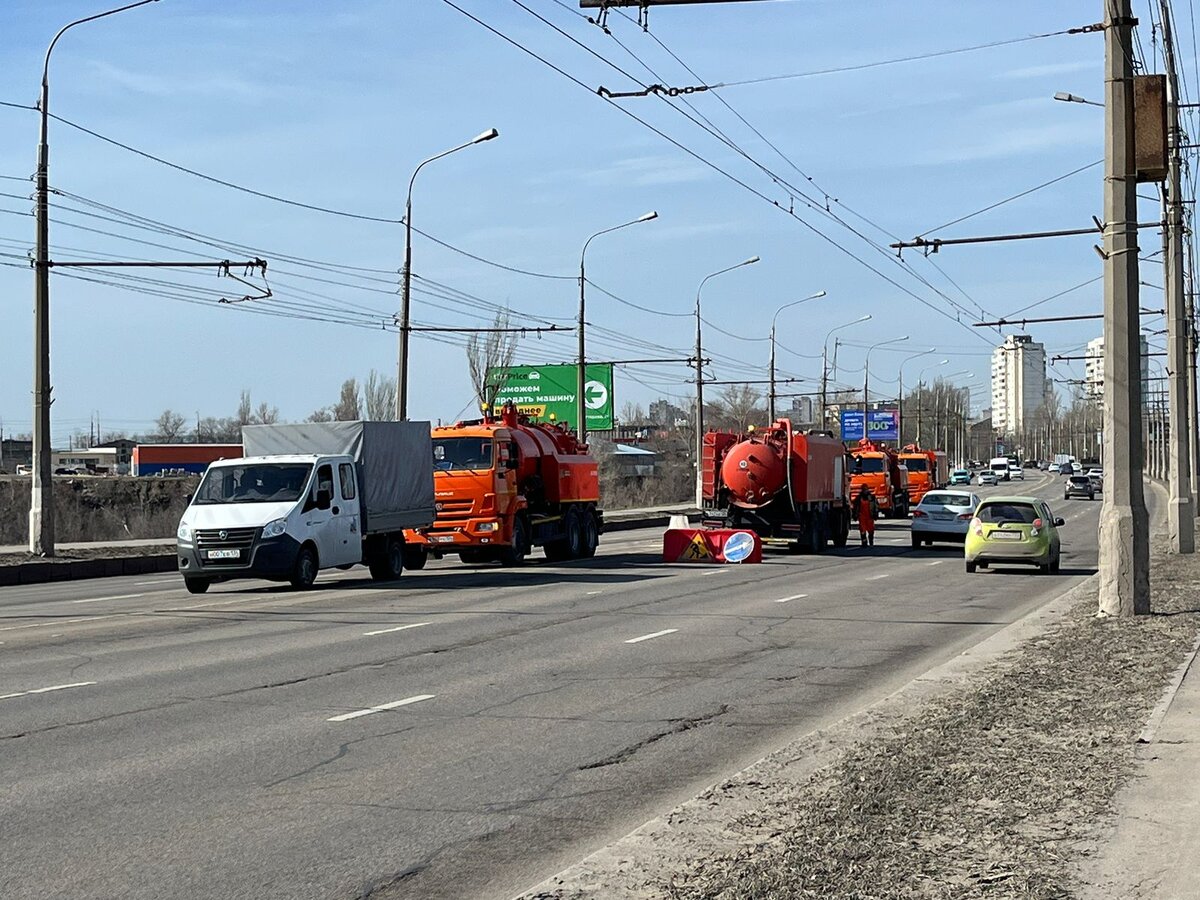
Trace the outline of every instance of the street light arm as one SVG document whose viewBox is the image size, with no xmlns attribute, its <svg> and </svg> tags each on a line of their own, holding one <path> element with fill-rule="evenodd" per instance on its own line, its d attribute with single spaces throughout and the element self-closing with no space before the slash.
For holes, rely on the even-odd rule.
<svg viewBox="0 0 1200 900">
<path fill-rule="evenodd" d="M 630 221 L 598 231 L 589 237 L 584 244 L 581 253 L 581 270 L 583 269 L 586 252 L 592 240 L 600 236 L 637 224 L 657 218 L 658 215 L 656 211 L 651 212 Z"/>
<path fill-rule="evenodd" d="M 427 164 L 474 145 L 484 140 L 489 140 L 493 137 L 498 136 L 498 132 L 493 129 L 483 135 L 427 158 L 419 163 L 414 170 L 409 183 L 408 189 L 406 210 L 411 208 L 411 199 L 416 177 L 422 168 Z M 156 2 L 156 0 L 143 0 L 143 2 Z"/>
<path fill-rule="evenodd" d="M 48 87 L 48 67 L 51 54 L 57 42 L 67 30 L 75 26 L 106 17 L 154 2 L 159 0 L 137 0 L 139 1 L 124 6 L 79 19 L 64 26 L 60 29 L 50 43 L 45 54 L 42 84 L 43 88 Z"/>
<path fill-rule="evenodd" d="M 705 283 L 710 279 L 716 276 L 753 263 L 760 261 L 760 257 L 755 256 L 737 264 L 722 269 L 705 276 L 698 286 L 696 299 L 697 309 L 699 309 L 701 291 Z"/>
<path fill-rule="evenodd" d="M 816 299 L 826 296 L 826 292 L 823 290 L 808 296 L 792 301 L 781 306 L 777 309 L 772 319 L 772 332 L 774 332 L 778 316 L 781 312 L 791 307 Z"/>
</svg>

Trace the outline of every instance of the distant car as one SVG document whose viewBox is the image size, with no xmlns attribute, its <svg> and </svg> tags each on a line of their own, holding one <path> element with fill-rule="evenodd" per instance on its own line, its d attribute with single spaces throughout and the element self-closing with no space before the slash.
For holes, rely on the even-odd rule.
<svg viewBox="0 0 1200 900">
<path fill-rule="evenodd" d="M 994 486 L 999 482 L 996 473 L 989 469 L 985 469 L 978 474 L 978 485 L 989 485 Z"/>
<path fill-rule="evenodd" d="M 1103 471 L 1099 468 L 1092 468 L 1086 473 L 1089 480 L 1097 493 L 1103 493 Z"/>
<path fill-rule="evenodd" d="M 1064 500 L 1074 497 L 1085 497 L 1089 500 L 1094 500 L 1095 494 L 1095 488 L 1091 480 L 1085 475 L 1071 475 L 1067 481 L 1064 490 Z"/>
<path fill-rule="evenodd" d="M 1077 462 L 1071 464 L 1073 474 L 1078 475 L 1083 473 L 1083 468 L 1081 464 Z"/>
<path fill-rule="evenodd" d="M 926 493 L 912 513 L 912 546 L 930 545 L 935 541 L 945 541 L 960 542 L 965 540 L 969 523 L 979 502 L 979 498 L 971 492 L 940 490 Z"/>
<path fill-rule="evenodd" d="M 961 484 L 968 485 L 971 483 L 971 473 L 965 469 L 956 469 L 952 471 L 949 481 L 950 485 L 957 485 Z"/>
<path fill-rule="evenodd" d="M 1061 541 L 1057 529 L 1065 524 L 1063 519 L 1054 517 L 1048 505 L 1036 497 L 989 497 L 980 503 L 970 523 L 964 546 L 965 568 L 967 573 L 974 573 L 979 566 L 985 568 L 992 564 L 1034 564 L 1043 575 L 1059 571 L 1061 556 Z"/>
<path fill-rule="evenodd" d="M 1010 477 L 1013 479 L 1017 479 L 1024 480 L 1024 470 L 1022 466 L 1018 464 L 1011 464 L 1009 470 Z"/>
<path fill-rule="evenodd" d="M 1059 474 L 1061 471 L 1061 467 L 1059 463 L 1051 463 L 1047 471 L 1052 474 Z"/>
</svg>

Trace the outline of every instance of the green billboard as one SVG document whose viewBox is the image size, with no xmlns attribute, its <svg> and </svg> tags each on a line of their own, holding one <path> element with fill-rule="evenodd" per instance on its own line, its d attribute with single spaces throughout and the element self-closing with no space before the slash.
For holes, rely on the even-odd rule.
<svg viewBox="0 0 1200 900">
<path fill-rule="evenodd" d="M 520 366 L 488 369 L 487 381 L 501 383 L 494 402 L 497 410 L 511 400 L 519 411 L 538 421 L 569 423 L 573 428 L 577 422 L 577 365 Z M 599 363 L 586 365 L 586 384 L 584 396 L 586 411 L 586 428 L 590 431 L 610 430 L 613 426 L 613 384 L 611 364 Z"/>
</svg>

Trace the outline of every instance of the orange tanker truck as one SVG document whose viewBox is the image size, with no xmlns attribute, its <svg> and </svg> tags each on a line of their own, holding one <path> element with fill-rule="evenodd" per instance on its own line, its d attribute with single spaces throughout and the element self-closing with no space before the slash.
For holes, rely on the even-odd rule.
<svg viewBox="0 0 1200 900">
<path fill-rule="evenodd" d="M 899 453 L 900 462 L 908 469 L 908 490 L 910 507 L 918 505 L 927 492 L 945 487 L 949 480 L 948 460 L 945 451 L 920 449 L 916 444 L 908 444 Z"/>
<path fill-rule="evenodd" d="M 560 426 L 532 422 L 507 403 L 500 416 L 432 428 L 435 504 L 435 520 L 432 526 L 406 532 L 406 568 L 422 568 L 428 556 L 458 554 L 464 563 L 496 561 L 508 566 L 519 565 L 535 546 L 543 547 L 547 558 L 553 561 L 594 557 L 604 523 L 599 505 L 598 464 L 576 437 Z"/>
<path fill-rule="evenodd" d="M 851 471 L 851 495 L 857 495 L 862 486 L 866 486 L 874 498 L 875 517 L 882 515 L 895 518 L 906 518 L 909 511 L 908 472 L 902 461 L 893 449 L 864 439 L 850 449 L 854 462 Z"/>
<path fill-rule="evenodd" d="M 702 466 L 705 527 L 751 528 L 767 542 L 786 542 L 792 550 L 821 553 L 829 541 L 840 548 L 846 544 L 851 522 L 848 475 L 849 461 L 844 444 L 824 433 L 794 431 L 789 419 L 779 419 L 769 427 L 747 435 L 712 431 L 705 434 Z"/>
</svg>

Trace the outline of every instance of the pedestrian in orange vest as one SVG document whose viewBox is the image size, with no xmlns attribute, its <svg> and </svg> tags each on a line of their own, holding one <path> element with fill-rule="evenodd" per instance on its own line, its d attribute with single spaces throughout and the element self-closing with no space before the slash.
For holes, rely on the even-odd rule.
<svg viewBox="0 0 1200 900">
<path fill-rule="evenodd" d="M 875 524 L 875 518 L 873 508 L 873 496 L 864 484 L 855 500 L 857 510 L 858 522 L 862 546 L 874 546 Z"/>
</svg>

